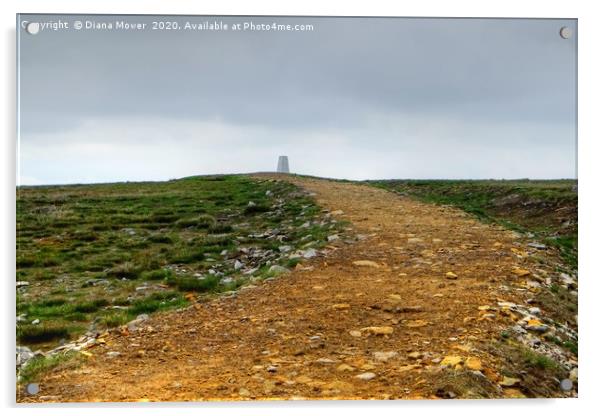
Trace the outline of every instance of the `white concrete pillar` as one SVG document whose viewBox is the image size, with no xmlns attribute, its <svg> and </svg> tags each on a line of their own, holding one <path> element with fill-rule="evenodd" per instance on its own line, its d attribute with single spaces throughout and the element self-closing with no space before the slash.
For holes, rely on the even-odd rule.
<svg viewBox="0 0 602 416">
<path fill-rule="evenodd" d="M 290 173 L 289 168 L 288 156 L 279 156 L 278 160 L 277 171 L 279 173 Z"/>
</svg>

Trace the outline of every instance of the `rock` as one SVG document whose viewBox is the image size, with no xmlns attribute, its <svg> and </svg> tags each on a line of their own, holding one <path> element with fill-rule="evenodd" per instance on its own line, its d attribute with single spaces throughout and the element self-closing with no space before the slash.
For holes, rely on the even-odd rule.
<svg viewBox="0 0 602 416">
<path fill-rule="evenodd" d="M 526 398 L 528 397 L 524 395 L 521 390 L 514 388 L 505 388 L 503 394 L 504 392 L 504 397 L 509 398 L 517 399 L 522 398 Z"/>
<path fill-rule="evenodd" d="M 341 364 L 337 367 L 337 371 L 341 372 L 350 371 L 354 371 L 354 367 L 351 366 L 347 364 Z"/>
<path fill-rule="evenodd" d="M 247 207 L 255 207 L 257 204 L 255 202 L 251 201 L 249 201 L 247 205 Z"/>
<path fill-rule="evenodd" d="M 531 274 L 530 271 L 520 268 L 516 267 L 514 269 L 513 267 L 512 273 L 518 276 L 518 277 L 522 277 L 527 276 Z"/>
<path fill-rule="evenodd" d="M 57 401 L 59 400 L 59 396 L 53 395 L 41 395 L 43 396 L 38 396 L 38 399 L 41 401 L 47 401 L 52 402 Z"/>
<path fill-rule="evenodd" d="M 327 237 L 327 241 L 329 242 L 333 242 L 339 240 L 339 236 L 335 234 L 333 235 L 331 235 Z"/>
<path fill-rule="evenodd" d="M 570 371 L 569 379 L 574 382 L 577 382 L 578 380 L 578 368 L 576 367 Z"/>
<path fill-rule="evenodd" d="M 316 363 L 323 364 L 333 364 L 337 362 L 337 361 L 327 358 L 320 358 L 316 360 Z"/>
<path fill-rule="evenodd" d="M 406 365 L 399 368 L 397 369 L 401 372 L 404 372 L 412 370 L 419 368 L 420 368 L 420 365 L 414 364 L 409 364 L 411 365 Z"/>
<path fill-rule="evenodd" d="M 253 268 L 252 268 L 243 272 L 244 275 L 251 275 L 259 270 L 259 268 L 257 267 Z"/>
<path fill-rule="evenodd" d="M 517 378 L 507 377 L 509 376 L 504 376 L 503 380 L 499 383 L 500 386 L 505 387 L 511 387 L 515 386 L 519 384 L 521 380 Z"/>
<path fill-rule="evenodd" d="M 345 213 L 341 210 L 336 210 L 334 211 L 333 211 L 329 214 L 334 215 L 341 215 Z"/>
<path fill-rule="evenodd" d="M 315 249 L 311 248 L 306 250 L 305 250 L 302 255 L 302 257 L 307 259 L 312 258 L 317 256 L 317 252 Z"/>
<path fill-rule="evenodd" d="M 368 381 L 374 379 L 376 376 L 377 375 L 371 372 L 364 372 L 366 373 L 362 373 L 354 377 L 364 381 Z"/>
<path fill-rule="evenodd" d="M 408 358 L 413 359 L 420 359 L 424 354 L 421 352 L 417 352 L 415 351 L 408 354 Z"/>
<path fill-rule="evenodd" d="M 336 310 L 350 309 L 350 304 L 346 303 L 339 303 L 341 304 L 336 304 L 332 305 L 332 308 Z"/>
<path fill-rule="evenodd" d="M 137 316 L 137 318 L 127 323 L 127 326 L 128 330 L 132 331 L 136 331 L 139 327 L 140 324 L 149 319 L 149 315 L 147 314 L 141 314 Z"/>
<path fill-rule="evenodd" d="M 476 371 L 481 371 L 482 369 L 482 364 L 480 359 L 476 357 L 468 357 L 464 363 L 465 367 L 471 370 Z"/>
<path fill-rule="evenodd" d="M 374 352 L 373 355 L 376 361 L 385 362 L 392 358 L 397 357 L 398 353 L 394 351 L 388 351 L 386 352 Z"/>
<path fill-rule="evenodd" d="M 441 366 L 449 366 L 454 367 L 459 364 L 461 364 L 463 361 L 462 357 L 458 356 L 446 356 L 440 363 Z"/>
<path fill-rule="evenodd" d="M 235 270 L 239 270 L 244 267 L 244 264 L 240 261 L 237 259 L 234 264 L 234 268 Z"/>
<path fill-rule="evenodd" d="M 576 290 L 577 288 L 577 283 L 575 279 L 565 273 L 561 273 L 560 275 L 560 279 L 561 279 L 563 285 L 567 287 L 567 289 L 572 290 Z"/>
<path fill-rule="evenodd" d="M 239 396 L 244 397 L 248 397 L 252 394 L 246 389 L 247 388 L 241 387 L 238 392 Z"/>
<path fill-rule="evenodd" d="M 547 246 L 543 244 L 534 242 L 530 242 L 532 243 L 528 243 L 527 246 L 538 249 L 542 250 L 547 248 Z"/>
<path fill-rule="evenodd" d="M 272 273 L 277 275 L 282 274 L 288 273 L 291 271 L 285 267 L 278 265 L 272 265 L 269 269 L 269 273 Z"/>
<path fill-rule="evenodd" d="M 365 267 L 380 268 L 380 265 L 377 263 L 373 261 L 367 260 L 356 260 L 358 261 L 353 261 L 354 266 Z"/>
<path fill-rule="evenodd" d="M 405 325 L 409 328 L 416 328 L 423 327 L 429 325 L 429 322 L 424 320 L 418 319 L 416 320 L 408 320 Z"/>
<path fill-rule="evenodd" d="M 417 243 L 419 243 L 423 241 L 423 239 L 421 238 L 416 237 L 412 237 L 407 239 L 407 242 L 412 244 Z"/>
<path fill-rule="evenodd" d="M 349 334 L 353 337 L 357 337 L 356 338 L 363 336 L 362 335 L 361 331 L 355 330 L 351 330 L 350 332 L 349 330 Z"/>
<path fill-rule="evenodd" d="M 31 284 L 27 281 L 16 281 L 16 287 L 17 289 L 23 287 L 29 286 Z"/>
<path fill-rule="evenodd" d="M 28 347 L 22 346 L 17 346 L 16 349 L 16 363 L 17 367 L 20 367 L 35 356 L 35 355 Z"/>
<path fill-rule="evenodd" d="M 528 280 L 526 283 L 527 287 L 530 288 L 540 288 L 542 284 L 534 280 Z"/>
<path fill-rule="evenodd" d="M 32 321 L 31 324 L 34 325 L 38 325 L 40 323 L 40 319 L 36 319 Z"/>
<path fill-rule="evenodd" d="M 309 383 L 313 381 L 313 379 L 305 375 L 300 375 L 302 376 L 298 376 L 295 380 L 296 382 L 301 384 L 305 384 Z"/>
<path fill-rule="evenodd" d="M 450 271 L 445 274 L 445 277 L 450 280 L 456 280 L 458 277 L 458 275 L 453 272 Z"/>
<path fill-rule="evenodd" d="M 292 249 L 292 247 L 288 245 L 282 245 L 284 246 L 279 246 L 279 251 L 282 253 L 286 253 L 291 251 Z"/>
<path fill-rule="evenodd" d="M 108 358 L 115 358 L 121 355 L 121 353 L 116 351 L 110 351 L 106 354 Z"/>
<path fill-rule="evenodd" d="M 472 351 L 473 347 L 469 344 L 455 344 L 457 345 L 453 345 L 453 348 L 464 352 L 468 352 Z"/>
<path fill-rule="evenodd" d="M 266 368 L 267 373 L 268 372 L 273 373 L 277 372 L 277 367 L 272 365 L 271 365 Z"/>
<path fill-rule="evenodd" d="M 526 324 L 525 329 L 536 332 L 540 332 L 542 333 L 548 331 L 549 327 L 541 322 L 540 320 L 536 319 L 529 319 Z"/>
<path fill-rule="evenodd" d="M 443 399 L 453 399 L 457 397 L 456 393 L 450 390 L 445 390 L 447 389 L 439 388 L 435 393 L 435 395 Z"/>
<path fill-rule="evenodd" d="M 393 333 L 393 327 L 389 326 L 374 326 L 370 327 L 366 327 L 361 329 L 362 333 L 364 331 L 376 335 L 389 335 Z"/>
<path fill-rule="evenodd" d="M 540 316 L 541 312 L 540 308 L 536 307 L 531 307 L 533 308 L 529 308 L 529 313 L 532 315 Z"/>
</svg>

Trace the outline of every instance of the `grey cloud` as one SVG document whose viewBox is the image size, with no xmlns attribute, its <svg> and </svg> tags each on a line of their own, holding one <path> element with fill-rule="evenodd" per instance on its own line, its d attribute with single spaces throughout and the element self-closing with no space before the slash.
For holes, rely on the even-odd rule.
<svg viewBox="0 0 602 416">
<path fill-rule="evenodd" d="M 440 148 L 484 152 L 488 149 L 505 149 L 517 160 L 524 159 L 534 164 L 530 176 L 573 175 L 574 163 L 575 93 L 576 38 L 564 41 L 557 33 L 561 26 L 577 27 L 574 20 L 448 19 L 281 18 L 251 18 L 255 22 L 313 23 L 315 31 L 302 33 L 166 32 L 123 33 L 119 32 L 44 32 L 36 36 L 21 36 L 21 138 L 26 147 L 83 132 L 88 120 L 98 120 L 100 130 L 116 120 L 145 119 L 152 125 L 168 118 L 180 127 L 189 123 L 221 123 L 232 131 L 244 128 L 262 131 L 253 144 L 268 151 L 283 144 L 291 150 L 309 135 L 317 135 L 328 141 L 328 132 L 336 131 L 349 142 L 348 153 L 361 155 L 369 147 L 381 148 L 382 159 L 401 142 L 408 149 Z M 443 169 L 429 156 L 424 176 L 430 167 L 433 176 L 481 176 L 489 172 L 498 176 L 514 176 L 507 162 L 492 170 L 475 162 Z M 109 129 L 114 136 L 105 138 L 107 144 L 140 139 L 126 124 L 118 123 L 122 130 Z M 561 170 L 549 168 L 548 153 L 564 153 Z M 205 21 L 211 17 L 177 17 L 176 21 Z M 388 174 L 414 176 L 398 168 Z M 215 18 L 232 23 L 250 18 Z M 352 171 L 341 161 L 340 172 Z M 208 141 L 217 149 L 227 149 L 219 143 Z M 150 22 L 154 17 L 130 18 Z M 366 177 L 374 176 L 367 166 Z M 97 16 L 93 20 L 115 19 Z"/>
</svg>

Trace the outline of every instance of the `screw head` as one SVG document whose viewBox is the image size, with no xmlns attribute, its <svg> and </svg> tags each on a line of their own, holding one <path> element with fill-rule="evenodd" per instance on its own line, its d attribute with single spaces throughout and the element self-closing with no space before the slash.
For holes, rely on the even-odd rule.
<svg viewBox="0 0 602 416">
<path fill-rule="evenodd" d="M 33 395 L 38 394 L 40 390 L 39 385 L 38 383 L 28 383 L 26 387 L 26 392 L 31 395 Z"/>
<path fill-rule="evenodd" d="M 560 383 L 560 388 L 564 391 L 570 391 L 573 387 L 573 382 L 569 379 L 563 379 Z"/>
<path fill-rule="evenodd" d="M 26 30 L 28 34 L 34 35 L 40 32 L 40 24 L 36 22 L 31 22 L 26 25 Z"/>
<path fill-rule="evenodd" d="M 571 28 L 564 26 L 566 27 L 562 27 L 559 32 L 560 36 L 564 39 L 568 39 L 571 38 L 573 33 Z"/>
</svg>

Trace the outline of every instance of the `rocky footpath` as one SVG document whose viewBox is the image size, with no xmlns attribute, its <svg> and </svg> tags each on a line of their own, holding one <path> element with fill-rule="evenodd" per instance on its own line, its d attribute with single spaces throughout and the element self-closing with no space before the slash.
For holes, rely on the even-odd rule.
<svg viewBox="0 0 602 416">
<path fill-rule="evenodd" d="M 18 401 L 161 401 L 347 399 L 417 399 L 571 397 L 577 395 L 577 357 L 572 346 L 577 336 L 576 314 L 571 310 L 577 291 L 577 278 L 560 269 L 553 251 L 528 244 L 535 242 L 497 226 L 481 223 L 457 209 L 426 204 L 366 186 L 303 178 L 289 178 L 315 194 L 319 203 L 352 226 L 356 239 L 341 235 L 322 247 L 298 247 L 281 254 L 301 256 L 311 248 L 316 254 L 289 268 L 281 278 L 261 278 L 225 296 L 196 299 L 191 307 L 154 315 L 95 338 L 95 343 L 82 349 L 83 363 L 79 369 L 58 369 L 43 376 L 40 395 L 21 395 Z M 242 265 L 239 270 L 256 268 L 247 252 L 236 258 Z"/>
</svg>

